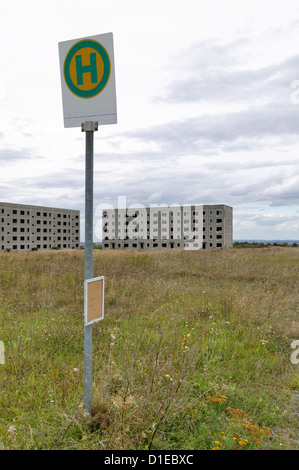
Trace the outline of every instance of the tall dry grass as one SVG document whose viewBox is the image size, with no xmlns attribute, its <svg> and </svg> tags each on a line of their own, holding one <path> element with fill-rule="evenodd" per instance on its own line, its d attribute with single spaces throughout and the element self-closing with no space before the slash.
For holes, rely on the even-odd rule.
<svg viewBox="0 0 299 470">
<path fill-rule="evenodd" d="M 83 413 L 83 302 L 84 252 L 64 251 L 1 254 L 0 259 L 0 339 L 5 343 L 5 364 L 0 366 L 1 393 L 0 397 L 0 447 L 24 449 L 213 449 L 295 448 L 297 425 L 293 411 L 295 390 L 299 388 L 296 366 L 290 362 L 290 340 L 299 338 L 298 323 L 299 290 L 298 284 L 299 250 L 295 248 L 266 248 L 191 252 L 174 250 L 146 252 L 94 251 L 94 276 L 105 275 L 105 319 L 93 326 L 93 415 L 91 420 Z"/>
</svg>

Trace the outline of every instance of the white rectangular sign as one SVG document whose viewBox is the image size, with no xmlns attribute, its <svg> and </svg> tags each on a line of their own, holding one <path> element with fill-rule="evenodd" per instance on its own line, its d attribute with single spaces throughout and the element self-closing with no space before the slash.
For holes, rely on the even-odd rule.
<svg viewBox="0 0 299 470">
<path fill-rule="evenodd" d="M 84 321 L 85 325 L 89 325 L 96 321 L 102 320 L 104 317 L 104 276 L 86 280 L 85 279 L 84 286 Z"/>
<path fill-rule="evenodd" d="M 114 58 L 113 37 L 112 33 L 104 34 L 61 42 L 59 44 L 59 52 L 62 94 L 64 123 L 64 127 L 81 127 L 82 123 L 89 121 L 98 122 L 98 125 L 115 124 L 117 119 L 115 75 Z"/>
</svg>

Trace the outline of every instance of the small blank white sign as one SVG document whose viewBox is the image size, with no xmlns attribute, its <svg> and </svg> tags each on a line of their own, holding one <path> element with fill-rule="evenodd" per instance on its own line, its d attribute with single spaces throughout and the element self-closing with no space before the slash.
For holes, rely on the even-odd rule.
<svg viewBox="0 0 299 470">
<path fill-rule="evenodd" d="M 84 320 L 85 325 L 89 325 L 96 321 L 102 320 L 104 317 L 104 276 L 94 278 L 84 281 Z"/>
</svg>

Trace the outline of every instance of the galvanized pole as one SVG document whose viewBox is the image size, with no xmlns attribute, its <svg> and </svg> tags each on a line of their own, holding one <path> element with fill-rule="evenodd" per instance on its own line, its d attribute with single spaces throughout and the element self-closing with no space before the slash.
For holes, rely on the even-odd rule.
<svg viewBox="0 0 299 470">
<path fill-rule="evenodd" d="M 86 148 L 85 171 L 85 280 L 93 278 L 93 165 L 94 156 L 93 152 L 94 132 L 98 130 L 98 125 L 96 122 L 86 121 L 82 126 L 82 131 L 86 133 Z M 84 326 L 84 408 L 91 416 L 92 406 L 92 324 Z"/>
</svg>

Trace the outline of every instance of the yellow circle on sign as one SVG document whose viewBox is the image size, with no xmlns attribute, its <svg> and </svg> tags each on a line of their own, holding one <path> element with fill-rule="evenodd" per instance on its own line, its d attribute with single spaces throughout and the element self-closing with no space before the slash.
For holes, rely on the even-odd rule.
<svg viewBox="0 0 299 470">
<path fill-rule="evenodd" d="M 110 58 L 105 48 L 99 43 L 91 39 L 85 39 L 74 44 L 66 55 L 63 68 L 65 81 L 71 92 L 80 98 L 93 98 L 104 90 L 109 80 L 111 68 Z"/>
<path fill-rule="evenodd" d="M 70 63 L 69 73 L 72 81 L 79 89 L 87 91 L 94 89 L 100 82 L 103 77 L 104 71 L 104 63 L 102 58 L 98 51 L 90 47 L 84 47 L 75 55 L 73 57 Z M 92 81 L 92 73 L 83 73 L 83 84 L 78 83 L 78 79 L 76 65 L 76 56 L 80 56 L 80 63 L 82 63 L 82 66 L 87 68 L 90 66 L 91 58 L 91 54 L 95 55 L 97 75 L 97 80 Z"/>
</svg>

